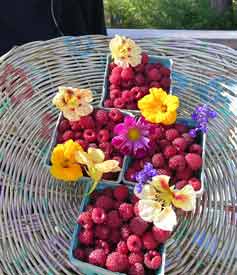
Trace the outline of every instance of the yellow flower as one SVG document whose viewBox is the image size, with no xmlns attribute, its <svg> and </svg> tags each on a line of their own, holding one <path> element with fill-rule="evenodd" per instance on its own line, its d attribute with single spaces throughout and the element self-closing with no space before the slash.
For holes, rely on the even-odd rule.
<svg viewBox="0 0 237 275">
<path fill-rule="evenodd" d="M 168 125 L 172 124 L 176 121 L 177 113 L 177 109 L 179 106 L 179 98 L 176 96 L 169 95 L 161 88 L 152 88 L 148 91 L 151 92 L 138 101 L 138 107 L 141 111 L 142 115 L 144 116 L 147 121 L 154 123 L 162 123 L 166 125 Z"/>
<path fill-rule="evenodd" d="M 141 63 L 141 48 L 132 40 L 123 36 L 116 35 L 110 42 L 110 48 L 112 56 L 113 60 L 114 58 L 114 63 L 121 67 L 128 67 L 130 64 L 133 68 L 134 67 Z"/>
<path fill-rule="evenodd" d="M 121 170 L 119 166 L 119 162 L 115 160 L 108 160 L 104 161 L 105 157 L 105 156 L 102 150 L 94 148 L 89 148 L 87 152 L 81 150 L 76 153 L 76 161 L 81 164 L 86 166 L 86 170 L 87 174 L 91 177 L 94 182 L 94 183 L 89 193 L 93 192 L 96 187 L 96 186 L 101 179 L 103 175 L 103 173 L 114 172 L 118 172 Z"/>
<path fill-rule="evenodd" d="M 51 156 L 51 161 L 52 165 L 50 169 L 51 175 L 60 180 L 69 181 L 75 181 L 79 179 L 83 175 L 82 172 L 81 166 L 77 163 L 76 162 L 75 157 L 75 153 L 78 151 L 82 150 L 82 147 L 77 143 L 72 140 L 69 140 L 63 144 L 58 144 L 54 149 Z"/>
<path fill-rule="evenodd" d="M 89 114 L 93 111 L 93 108 L 91 104 L 89 104 L 92 100 L 92 94 L 91 90 L 87 89 L 81 89 L 69 87 L 59 87 L 59 91 L 58 92 L 53 99 L 53 103 L 57 108 L 63 112 L 64 117 L 71 121 L 75 121 L 79 120 L 81 116 L 85 116 Z"/>
</svg>

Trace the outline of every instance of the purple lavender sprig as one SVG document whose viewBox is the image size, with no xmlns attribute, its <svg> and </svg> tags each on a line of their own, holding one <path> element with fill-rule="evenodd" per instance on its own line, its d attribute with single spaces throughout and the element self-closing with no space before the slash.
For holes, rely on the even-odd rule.
<svg viewBox="0 0 237 275">
<path fill-rule="evenodd" d="M 207 133 L 208 129 L 208 125 L 209 119 L 212 119 L 216 117 L 217 115 L 217 113 L 208 106 L 205 104 L 197 107 L 196 108 L 194 112 L 193 112 L 191 116 L 193 120 L 194 120 L 197 122 L 197 126 L 189 131 L 190 136 L 192 137 L 196 137 L 197 133 L 200 131 L 204 133 Z"/>
</svg>

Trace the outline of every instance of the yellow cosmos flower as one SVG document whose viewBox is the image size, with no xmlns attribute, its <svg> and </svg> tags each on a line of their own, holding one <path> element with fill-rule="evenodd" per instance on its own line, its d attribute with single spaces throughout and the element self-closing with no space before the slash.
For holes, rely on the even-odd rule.
<svg viewBox="0 0 237 275">
<path fill-rule="evenodd" d="M 128 67 L 130 64 L 133 68 L 134 67 L 141 63 L 141 57 L 142 59 L 141 52 L 142 52 L 140 47 L 132 40 L 123 36 L 116 35 L 110 42 L 110 48 L 112 56 L 113 60 L 114 58 L 114 63 L 121 67 Z"/>
<path fill-rule="evenodd" d="M 76 162 L 75 157 L 75 153 L 78 151 L 82 150 L 82 147 L 77 143 L 72 140 L 69 140 L 63 144 L 58 144 L 54 149 L 51 156 L 51 161 L 52 165 L 50 169 L 51 175 L 60 180 L 69 181 L 75 181 L 79 179 L 83 175 L 82 172 L 81 166 L 77 163 Z"/>
<path fill-rule="evenodd" d="M 87 174 L 91 177 L 94 182 L 92 187 L 89 193 L 93 192 L 96 187 L 96 186 L 101 179 L 104 173 L 114 172 L 118 172 L 122 169 L 119 166 L 119 162 L 115 160 L 108 160 L 104 161 L 105 157 L 105 156 L 102 150 L 94 148 L 88 148 L 88 152 L 82 151 L 81 150 L 76 153 L 76 161 L 81 164 L 86 166 L 86 170 Z"/>
<path fill-rule="evenodd" d="M 177 109 L 179 106 L 179 98 L 176 96 L 169 95 L 161 88 L 152 88 L 148 91 L 151 92 L 138 101 L 138 107 L 143 115 L 147 121 L 154 123 L 162 123 L 166 125 L 168 125 L 172 124 L 176 121 L 177 113 Z"/>
<path fill-rule="evenodd" d="M 89 104 L 92 100 L 92 94 L 91 90 L 87 89 L 81 89 L 69 87 L 59 87 L 59 91 L 58 92 L 53 99 L 53 103 L 57 108 L 63 112 L 64 117 L 71 121 L 75 121 L 79 120 L 81 116 L 85 116 L 89 114 L 93 111 L 93 108 L 91 104 Z"/>
</svg>

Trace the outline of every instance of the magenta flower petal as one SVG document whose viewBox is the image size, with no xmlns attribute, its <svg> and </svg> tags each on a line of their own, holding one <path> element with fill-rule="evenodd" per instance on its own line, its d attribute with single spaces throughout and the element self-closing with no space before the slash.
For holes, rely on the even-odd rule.
<svg viewBox="0 0 237 275">
<path fill-rule="evenodd" d="M 132 153 L 133 147 L 133 143 L 129 141 L 128 141 L 124 143 L 120 148 L 121 153 L 125 155 L 131 155 Z"/>
<path fill-rule="evenodd" d="M 141 144 L 144 144 L 142 145 L 148 149 L 150 148 L 150 139 L 146 137 L 142 136 L 139 141 Z"/>
<path fill-rule="evenodd" d="M 142 142 L 138 141 L 134 143 L 133 149 L 133 153 L 134 157 L 138 158 L 142 158 L 146 156 L 147 154 L 148 149 Z"/>
<path fill-rule="evenodd" d="M 124 120 L 124 123 L 127 128 L 134 127 L 136 127 L 136 123 L 137 123 L 135 118 L 131 116 L 126 116 Z"/>
<path fill-rule="evenodd" d="M 117 124 L 114 128 L 114 133 L 118 135 L 126 135 L 128 130 L 125 124 L 124 123 L 121 123 Z"/>
<path fill-rule="evenodd" d="M 127 142 L 127 140 L 125 136 L 121 135 L 117 136 L 112 139 L 112 144 L 116 149 L 120 149 L 121 146 L 126 142 Z"/>
</svg>

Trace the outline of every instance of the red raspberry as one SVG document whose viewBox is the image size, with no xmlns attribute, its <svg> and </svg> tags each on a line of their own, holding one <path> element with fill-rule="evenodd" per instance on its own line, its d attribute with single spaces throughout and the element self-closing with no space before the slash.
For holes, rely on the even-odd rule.
<svg viewBox="0 0 237 275">
<path fill-rule="evenodd" d="M 169 77 L 171 72 L 170 73 L 170 69 L 165 67 L 161 67 L 160 69 L 160 73 L 164 76 Z"/>
<path fill-rule="evenodd" d="M 96 122 L 97 122 L 101 125 L 106 125 L 109 119 L 108 117 L 108 113 L 106 111 L 102 110 L 97 110 L 95 116 L 95 118 Z"/>
<path fill-rule="evenodd" d="M 121 235 L 120 237 L 120 232 L 117 230 L 115 230 L 113 229 L 110 234 L 109 239 L 110 242 L 114 244 L 116 244 L 120 241 Z"/>
<path fill-rule="evenodd" d="M 192 176 L 193 172 L 189 167 L 187 167 L 182 171 L 178 171 L 176 172 L 176 176 L 177 180 L 187 180 Z"/>
<path fill-rule="evenodd" d="M 176 189 L 180 189 L 179 190 L 181 189 L 189 183 L 185 180 L 179 180 L 181 181 L 177 181 L 175 184 Z"/>
<path fill-rule="evenodd" d="M 86 229 L 89 229 L 93 227 L 93 223 L 92 219 L 91 214 L 90 212 L 82 212 L 79 216 L 77 222 L 79 224 Z"/>
<path fill-rule="evenodd" d="M 160 168 L 164 167 L 165 161 L 163 155 L 160 153 L 155 154 L 152 158 L 152 163 L 155 168 Z"/>
<path fill-rule="evenodd" d="M 109 188 L 105 188 L 102 192 L 101 194 L 107 196 L 111 198 L 113 197 L 113 189 Z"/>
<path fill-rule="evenodd" d="M 94 249 L 90 247 L 87 247 L 84 249 L 85 253 L 85 262 L 88 262 L 89 260 L 89 256 L 90 254 Z"/>
<path fill-rule="evenodd" d="M 153 226 L 152 231 L 153 235 L 157 242 L 158 241 L 160 243 L 165 243 L 169 237 L 170 237 L 171 233 L 170 231 L 166 231 L 159 228 L 155 226 Z"/>
<path fill-rule="evenodd" d="M 112 121 L 118 123 L 116 122 L 121 122 L 123 119 L 123 115 L 121 111 L 117 109 L 112 109 L 109 113 L 108 115 L 109 117 Z"/>
<path fill-rule="evenodd" d="M 137 171 L 141 170 L 141 168 L 142 168 L 140 164 L 140 160 L 134 160 L 134 162 L 132 164 L 131 168 Z"/>
<path fill-rule="evenodd" d="M 71 128 L 73 131 L 77 131 L 81 130 L 80 121 L 71 121 L 70 124 Z"/>
<path fill-rule="evenodd" d="M 170 142 L 169 141 L 165 139 L 161 139 L 158 143 L 162 151 L 169 145 L 170 145 Z"/>
<path fill-rule="evenodd" d="M 189 148 L 189 152 L 192 153 L 194 153 L 200 155 L 202 154 L 202 147 L 198 144 L 192 144 Z"/>
<path fill-rule="evenodd" d="M 117 209 L 115 210 L 119 209 L 119 208 L 121 204 L 121 202 L 115 200 L 114 203 L 114 209 Z"/>
<path fill-rule="evenodd" d="M 124 80 L 129 81 L 127 80 L 132 80 L 134 77 L 134 73 L 131 67 L 125 67 L 127 68 L 123 68 L 121 74 L 121 78 Z"/>
<path fill-rule="evenodd" d="M 99 192 L 97 190 L 93 191 L 94 192 L 90 195 L 90 199 L 93 201 L 97 200 L 101 194 L 99 193 L 101 192 Z"/>
<path fill-rule="evenodd" d="M 107 211 L 113 208 L 114 200 L 113 202 L 112 198 L 109 197 L 104 195 L 102 195 L 98 197 L 95 204 L 97 206 L 95 207 L 102 208 L 106 211 Z"/>
<path fill-rule="evenodd" d="M 122 68 L 118 66 L 117 65 L 114 69 L 113 67 L 112 74 L 121 74 L 122 70 Z"/>
<path fill-rule="evenodd" d="M 129 270 L 128 275 L 144 275 L 145 273 L 145 271 L 143 265 L 140 263 L 135 263 L 134 265 L 130 266 Z"/>
<path fill-rule="evenodd" d="M 144 96 L 144 94 L 141 90 L 140 87 L 133 87 L 131 90 L 131 92 L 133 96 L 134 99 L 137 100 L 138 100 Z"/>
<path fill-rule="evenodd" d="M 68 120 L 64 119 L 61 121 L 60 122 L 58 127 L 58 131 L 61 133 L 64 133 L 65 131 L 70 129 L 70 124 Z"/>
<path fill-rule="evenodd" d="M 160 253 L 154 250 L 151 250 L 147 252 L 144 257 L 144 264 L 145 264 L 147 268 L 154 270 L 158 269 L 161 265 L 162 261 L 161 255 L 159 254 Z"/>
<path fill-rule="evenodd" d="M 120 74 L 114 73 L 115 74 L 111 74 L 109 78 L 110 83 L 116 85 L 120 85 L 121 79 L 121 78 Z"/>
<path fill-rule="evenodd" d="M 141 87 L 140 87 L 142 92 L 146 95 L 146 93 L 147 95 L 149 91 L 149 87 L 147 86 L 143 86 Z"/>
<path fill-rule="evenodd" d="M 185 159 L 183 155 L 177 155 L 173 156 L 173 157 L 169 159 L 169 168 L 173 170 L 176 170 L 181 171 L 185 169 L 186 164 Z"/>
<path fill-rule="evenodd" d="M 131 197 L 131 203 L 135 205 L 139 200 L 139 199 L 134 193 Z"/>
<path fill-rule="evenodd" d="M 99 147 L 104 153 L 109 155 L 109 157 L 112 152 L 112 145 L 108 142 L 103 142 L 99 144 Z"/>
<path fill-rule="evenodd" d="M 131 253 L 130 253 L 129 257 L 128 260 L 129 258 L 129 263 L 130 265 L 134 265 L 136 263 L 143 263 L 144 259 L 144 256 L 142 252 L 138 252 L 134 253 L 135 252 Z"/>
<path fill-rule="evenodd" d="M 74 133 L 70 130 L 68 130 L 65 132 L 64 133 L 62 136 L 62 137 L 64 141 L 64 142 L 71 139 L 74 139 Z"/>
<path fill-rule="evenodd" d="M 81 261 L 85 260 L 85 255 L 86 257 L 84 250 L 83 250 L 79 248 L 78 248 L 74 250 L 74 256 L 79 260 L 83 260 Z"/>
<path fill-rule="evenodd" d="M 172 128 L 167 130 L 166 129 L 165 135 L 167 139 L 167 140 L 172 141 L 179 136 L 179 132 L 174 128 Z"/>
<path fill-rule="evenodd" d="M 146 222 L 142 219 L 139 217 L 134 217 L 130 222 L 129 227 L 130 225 L 130 230 L 135 234 L 139 236 L 143 236 L 142 235 L 146 230 L 148 227 L 149 226 L 147 222 Z"/>
<path fill-rule="evenodd" d="M 145 73 L 148 74 L 151 69 L 155 68 L 154 65 L 155 64 L 146 64 L 145 67 Z"/>
<path fill-rule="evenodd" d="M 131 104 L 127 104 L 126 109 L 131 110 L 137 110 L 138 108 L 137 109 L 137 104 L 135 103 L 129 103 Z"/>
<path fill-rule="evenodd" d="M 64 141 L 63 136 L 58 134 L 57 139 L 57 144 L 61 144 L 65 142 Z"/>
<path fill-rule="evenodd" d="M 201 168 L 202 164 L 202 157 L 201 159 L 200 155 L 193 153 L 188 153 L 185 157 L 185 159 L 189 167 L 194 171 L 199 170 L 197 169 Z"/>
<path fill-rule="evenodd" d="M 139 207 L 138 206 L 139 202 L 139 201 L 135 203 L 137 204 L 135 204 L 133 209 L 135 216 L 139 216 Z"/>
<path fill-rule="evenodd" d="M 103 129 L 99 131 L 97 138 L 99 142 L 105 142 L 109 141 L 110 137 L 110 134 L 108 130 L 104 129 Z"/>
<path fill-rule="evenodd" d="M 190 133 L 184 133 L 183 132 L 182 137 L 184 137 L 187 143 L 187 145 L 191 145 L 194 141 L 194 137 L 193 139 L 189 134 Z"/>
<path fill-rule="evenodd" d="M 156 249 L 158 245 L 158 244 L 155 238 L 154 237 L 152 232 L 146 232 L 142 237 L 143 244 L 144 248 L 148 249 L 149 250 Z"/>
<path fill-rule="evenodd" d="M 138 65 L 134 67 L 135 72 L 138 72 L 143 73 L 144 71 L 144 67 L 145 69 L 144 64 L 138 64 Z"/>
<path fill-rule="evenodd" d="M 122 95 L 121 91 L 119 90 L 121 89 L 114 89 L 110 91 L 110 98 L 113 100 L 117 99 L 115 98 L 120 98 Z"/>
<path fill-rule="evenodd" d="M 119 201 L 123 202 L 124 201 L 128 198 L 129 192 L 128 187 L 123 185 L 119 185 L 121 186 L 118 186 L 114 189 L 113 194 L 115 198 Z"/>
<path fill-rule="evenodd" d="M 187 143 L 185 139 L 182 137 L 177 137 L 179 138 L 175 138 L 172 142 L 172 143 L 175 147 L 179 153 L 184 152 L 187 147 Z"/>
<path fill-rule="evenodd" d="M 142 59 L 141 60 L 142 64 L 147 64 L 149 61 L 149 57 L 146 53 L 142 53 Z"/>
<path fill-rule="evenodd" d="M 151 83 L 150 81 L 149 87 L 151 88 L 155 88 L 153 87 L 157 88 L 161 88 L 161 86 L 159 82 L 157 81 L 153 81 Z"/>
<path fill-rule="evenodd" d="M 119 165 L 119 167 L 121 167 L 122 169 L 123 159 L 121 156 L 115 156 L 111 159 L 114 160 L 118 161 Z"/>
<path fill-rule="evenodd" d="M 170 78 L 164 77 L 166 78 L 162 78 L 162 80 L 160 82 L 162 88 L 167 91 L 169 90 L 171 82 Z"/>
<path fill-rule="evenodd" d="M 129 225 L 126 224 L 122 226 L 121 231 L 121 236 L 123 240 L 127 240 L 131 233 L 131 231 Z"/>
<path fill-rule="evenodd" d="M 142 247 L 142 241 L 139 236 L 135 235 L 130 235 L 127 240 L 127 246 L 129 250 L 129 251 L 133 252 L 137 252 L 141 251 Z"/>
<path fill-rule="evenodd" d="M 104 209 L 100 208 L 94 208 L 92 211 L 91 215 L 92 219 L 95 224 L 103 224 L 106 220 L 107 217 L 105 212 Z"/>
<path fill-rule="evenodd" d="M 188 184 L 192 185 L 192 186 L 195 191 L 199 191 L 201 188 L 201 184 L 200 180 L 194 177 L 188 180 Z"/>
<path fill-rule="evenodd" d="M 110 251 L 110 247 L 108 243 L 106 241 L 100 240 L 96 240 L 96 241 L 95 245 L 96 244 L 95 248 L 98 249 L 103 249 L 106 255 L 108 255 Z"/>
<path fill-rule="evenodd" d="M 82 134 L 83 133 L 78 131 L 74 133 L 74 137 L 76 141 L 77 140 L 81 138 Z"/>
<path fill-rule="evenodd" d="M 132 204 L 126 203 L 122 203 L 119 208 L 119 213 L 123 220 L 126 221 L 133 217 L 133 208 Z"/>
<path fill-rule="evenodd" d="M 132 91 L 126 90 L 122 92 L 122 100 L 123 98 L 124 102 L 129 103 L 133 101 L 133 94 L 130 92 Z"/>
<path fill-rule="evenodd" d="M 119 85 L 111 84 L 109 87 L 110 90 L 117 89 L 121 88 L 120 87 Z"/>
<path fill-rule="evenodd" d="M 114 252 L 110 254 L 109 254 L 106 261 L 106 266 L 108 270 L 115 272 L 126 272 L 128 270 L 129 266 L 129 264 L 127 256 L 118 252 Z"/>
<path fill-rule="evenodd" d="M 158 70 L 158 69 L 154 67 L 155 68 L 150 69 L 147 74 L 148 80 L 153 81 L 159 81 L 161 79 L 161 75 Z"/>
<path fill-rule="evenodd" d="M 158 62 L 153 65 L 159 70 L 162 68 L 162 64 L 161 64 Z"/>
<path fill-rule="evenodd" d="M 85 140 L 79 139 L 78 139 L 74 141 L 81 145 L 84 150 L 86 150 L 86 149 L 88 145 L 88 144 Z"/>
<path fill-rule="evenodd" d="M 80 122 L 81 128 L 86 129 L 94 129 L 95 127 L 95 123 L 92 117 L 93 116 L 84 116 L 80 118 Z"/>
<path fill-rule="evenodd" d="M 84 130 L 83 136 L 86 142 L 87 141 L 88 143 L 92 142 L 95 142 L 97 138 L 96 135 L 95 131 L 91 129 L 88 129 Z"/>
<path fill-rule="evenodd" d="M 175 129 L 177 129 L 180 134 L 187 133 L 188 131 L 188 127 L 187 126 L 183 124 L 178 124 L 178 123 L 174 125 Z"/>
<path fill-rule="evenodd" d="M 121 83 L 121 87 L 124 89 L 130 89 L 134 84 L 134 80 L 127 80 L 129 81 L 125 80 L 122 80 Z"/>
<path fill-rule="evenodd" d="M 99 239 L 104 240 L 108 240 L 110 233 L 111 233 L 110 230 L 107 225 L 96 225 L 95 230 L 95 236 Z"/>
<path fill-rule="evenodd" d="M 116 98 L 113 103 L 114 107 L 116 108 L 123 109 L 125 105 L 125 102 L 122 98 L 118 97 L 120 98 Z"/>
<path fill-rule="evenodd" d="M 119 228 L 117 227 L 121 226 L 122 221 L 121 220 L 119 216 L 119 212 L 117 210 L 113 210 L 109 212 L 107 218 L 107 225 L 112 228 Z"/>
<path fill-rule="evenodd" d="M 164 175 L 171 176 L 171 171 L 168 169 L 157 169 L 157 174 L 160 175 Z"/>
<path fill-rule="evenodd" d="M 85 212 L 90 212 L 91 213 L 94 208 L 94 206 L 90 204 L 87 205 L 85 210 L 87 211 Z"/>
<path fill-rule="evenodd" d="M 88 230 L 81 230 L 78 237 L 79 238 L 79 242 L 83 244 L 88 246 L 93 244 L 93 231 L 90 229 L 86 229 Z"/>
<path fill-rule="evenodd" d="M 135 76 L 135 81 L 136 85 L 141 86 L 143 86 L 145 83 L 145 79 L 142 73 L 137 73 Z"/>
<path fill-rule="evenodd" d="M 104 107 L 107 108 L 112 108 L 113 106 L 113 101 L 110 99 L 106 99 L 104 102 Z"/>
<path fill-rule="evenodd" d="M 128 252 L 128 248 L 127 245 L 125 241 L 120 241 L 117 245 L 116 251 L 122 254 L 128 254 L 129 250 Z"/>
<path fill-rule="evenodd" d="M 153 134 L 156 139 L 162 140 L 165 136 L 165 131 L 163 127 L 157 127 L 154 129 L 154 133 Z"/>
<path fill-rule="evenodd" d="M 171 145 L 169 145 L 165 147 L 164 152 L 163 152 L 166 159 L 168 159 L 172 157 L 177 154 L 177 151 L 175 147 Z"/>
<path fill-rule="evenodd" d="M 111 71 L 116 67 L 118 66 L 116 64 L 112 62 L 112 63 L 109 64 L 109 70 Z"/>
<path fill-rule="evenodd" d="M 89 256 L 89 263 L 94 265 L 103 267 L 105 265 L 106 259 L 106 254 L 103 249 L 96 249 L 92 251 Z"/>
</svg>

